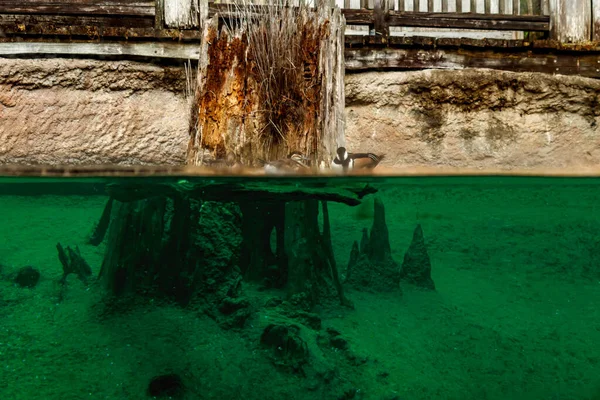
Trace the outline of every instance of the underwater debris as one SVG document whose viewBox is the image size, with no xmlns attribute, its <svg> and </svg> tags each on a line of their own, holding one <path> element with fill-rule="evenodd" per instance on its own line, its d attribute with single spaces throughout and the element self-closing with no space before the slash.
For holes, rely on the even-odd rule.
<svg viewBox="0 0 600 400">
<path fill-rule="evenodd" d="M 435 285 L 431 277 L 431 264 L 425 243 L 422 228 L 420 224 L 418 224 L 415 229 L 413 234 L 413 238 L 409 247 L 405 254 L 403 263 L 400 272 L 401 280 L 426 289 L 435 290 Z"/>
<path fill-rule="evenodd" d="M 41 275 L 38 270 L 31 266 L 27 266 L 20 268 L 15 277 L 14 281 L 18 286 L 23 287 L 32 288 L 36 286 L 39 281 Z"/>
<path fill-rule="evenodd" d="M 68 245 L 65 252 L 65 250 L 60 243 L 57 243 L 58 256 L 63 268 L 63 275 L 60 281 L 63 285 L 64 284 L 68 275 L 72 273 L 76 274 L 81 281 L 85 284 L 87 284 L 88 278 L 92 275 L 92 271 L 89 265 L 81 255 L 78 245 L 73 251 Z"/>
<path fill-rule="evenodd" d="M 370 234 L 366 227 L 363 229 L 362 238 L 360 244 L 355 240 L 352 248 L 346 274 L 346 282 L 356 289 L 361 290 L 378 292 L 383 291 L 401 291 L 400 284 L 400 270 L 398 265 L 391 255 L 391 249 L 388 230 L 385 219 L 385 210 L 383 202 L 377 197 L 374 202 L 374 216 Z"/>
<path fill-rule="evenodd" d="M 167 374 L 153 377 L 148 385 L 147 394 L 152 397 L 159 398 L 165 397 L 172 398 L 179 398 L 183 396 L 185 387 L 180 376 L 176 374 Z"/>
<path fill-rule="evenodd" d="M 107 200 L 100 219 L 87 243 L 97 247 L 104 239 L 107 230 L 110 223 L 110 220 L 113 202 L 113 198 L 112 197 Z"/>
</svg>

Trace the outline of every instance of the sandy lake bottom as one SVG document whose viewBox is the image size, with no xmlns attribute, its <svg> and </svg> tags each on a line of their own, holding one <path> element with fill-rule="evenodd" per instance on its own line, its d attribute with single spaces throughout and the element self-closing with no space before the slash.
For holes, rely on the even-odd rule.
<svg viewBox="0 0 600 400">
<path fill-rule="evenodd" d="M 378 195 L 384 202 L 394 260 L 401 264 L 416 224 L 421 224 L 431 261 L 436 291 L 426 291 L 402 284 L 402 293 L 373 293 L 347 290 L 355 309 L 319 310 L 323 326 L 342 332 L 353 352 L 365 360 L 357 365 L 338 364 L 343 398 L 388 400 L 447 399 L 562 399 L 600 399 L 600 182 L 571 183 L 491 181 L 465 184 L 396 184 L 391 180 L 382 183 Z M 98 310 L 104 294 L 98 285 L 85 286 L 72 275 L 67 281 L 63 299 L 58 300 L 62 272 L 55 244 L 77 245 L 97 276 L 103 258 L 104 244 L 94 248 L 85 242 L 103 210 L 106 196 L 8 196 L 0 194 L 0 304 L 0 399 L 144 399 L 150 377 L 169 372 L 181 374 L 187 386 L 186 399 L 321 399 L 321 395 L 311 391 L 302 377 L 277 370 L 261 350 L 256 331 L 226 331 L 193 306 L 186 308 L 150 301 L 102 317 Z M 353 240 L 360 240 L 361 230 L 372 223 L 368 209 L 371 200 L 360 206 L 330 205 L 334 249 L 338 265 L 346 267 Z M 17 287 L 9 277 L 26 264 L 38 268 L 42 275 L 36 288 Z M 248 285 L 249 296 L 272 295 Z"/>
</svg>

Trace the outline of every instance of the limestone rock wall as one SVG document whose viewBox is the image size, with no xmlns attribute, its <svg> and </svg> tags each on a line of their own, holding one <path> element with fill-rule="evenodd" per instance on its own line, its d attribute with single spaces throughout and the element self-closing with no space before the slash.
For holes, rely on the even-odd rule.
<svg viewBox="0 0 600 400">
<path fill-rule="evenodd" d="M 480 70 L 431 70 L 414 72 L 371 72 L 346 75 L 346 144 L 351 151 L 370 151 L 387 154 L 383 164 L 390 166 L 427 166 L 500 167 L 589 166 L 600 160 L 600 81 L 579 77 Z M 185 97 L 185 75 L 183 67 L 172 67 L 126 61 L 77 60 L 65 59 L 0 59 L 0 163 L 20 163 L 169 164 L 184 163 L 188 138 L 189 104 Z"/>
<path fill-rule="evenodd" d="M 413 72 L 373 72 L 346 76 L 346 127 L 348 148 L 352 150 L 370 151 L 386 154 L 385 164 L 391 166 L 423 166 L 492 167 L 497 168 L 582 166 L 597 165 L 600 158 L 600 82 L 592 79 L 569 76 L 553 76 L 537 73 L 518 73 L 473 69 L 460 71 L 432 70 Z"/>
<path fill-rule="evenodd" d="M 0 163 L 55 164 L 59 163 L 130 164 L 183 163 L 188 136 L 189 109 L 184 95 L 185 75 L 182 68 L 157 66 L 152 64 L 118 61 L 73 60 L 59 59 L 0 59 Z"/>
</svg>

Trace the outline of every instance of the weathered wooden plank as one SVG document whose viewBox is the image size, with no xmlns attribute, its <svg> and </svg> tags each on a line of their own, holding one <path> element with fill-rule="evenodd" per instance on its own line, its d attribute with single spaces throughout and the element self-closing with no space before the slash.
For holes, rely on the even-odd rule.
<svg viewBox="0 0 600 400">
<path fill-rule="evenodd" d="M 164 0 L 165 25 L 170 28 L 178 28 L 182 29 L 189 28 L 197 28 L 200 24 L 198 13 L 199 0 Z"/>
<path fill-rule="evenodd" d="M 527 0 L 527 10 L 525 14 L 528 15 L 533 15 L 534 13 L 533 0 Z"/>
<path fill-rule="evenodd" d="M 420 11 L 420 4 L 419 0 L 413 0 L 413 11 L 416 12 Z"/>
<path fill-rule="evenodd" d="M 477 0 L 470 0 L 470 5 L 469 12 L 471 13 L 475 13 L 477 12 L 476 1 Z"/>
<path fill-rule="evenodd" d="M 591 40 L 592 32 L 592 13 L 590 0 L 555 0 L 557 6 L 551 10 L 553 23 L 551 33 L 551 37 L 563 43 L 576 43 L 585 42 Z"/>
<path fill-rule="evenodd" d="M 499 14 L 507 14 L 506 9 L 506 1 L 504 0 L 499 0 Z"/>
<path fill-rule="evenodd" d="M 592 40 L 599 41 L 600 41 L 600 0 L 592 0 Z"/>
<path fill-rule="evenodd" d="M 491 12 L 491 0 L 484 0 L 484 13 L 486 14 L 490 14 Z"/>
<path fill-rule="evenodd" d="M 405 0 L 398 0 L 398 11 L 402 12 L 405 11 Z"/>
<path fill-rule="evenodd" d="M 519 15 L 520 13 L 520 0 L 512 0 L 512 14 L 515 15 Z"/>
<path fill-rule="evenodd" d="M 411 12 L 406 12 L 390 11 L 390 16 L 397 18 L 413 19 L 418 20 L 423 18 L 428 19 L 442 18 L 456 20 L 490 21 L 491 24 L 494 21 L 509 21 L 521 23 L 549 23 L 550 19 L 548 16 L 534 16 L 486 14 L 477 14 L 473 15 L 468 13 L 428 13 L 422 12 L 416 15 Z M 368 19 L 367 15 L 372 15 L 372 11 L 356 10 L 342 10 L 345 16 L 352 19 L 356 18 L 364 20 Z M 373 20 L 371 16 L 371 24 Z"/>
<path fill-rule="evenodd" d="M 438 28 L 470 29 L 489 30 L 537 31 L 549 31 L 549 21 L 547 17 L 537 16 L 533 19 L 528 19 L 522 16 L 505 16 L 478 14 L 476 17 L 472 15 L 468 18 L 469 14 L 443 13 L 428 13 L 412 14 L 406 13 L 390 12 L 388 19 L 389 26 L 433 27 Z M 367 22 L 372 16 L 356 13 L 352 10 L 345 10 L 344 12 L 348 24 L 359 24 L 358 21 L 363 24 Z"/>
<path fill-rule="evenodd" d="M 456 2 L 456 12 L 458 13 L 462 13 L 463 11 L 463 0 L 455 0 Z"/>
<path fill-rule="evenodd" d="M 44 55 L 113 56 L 131 56 L 149 58 L 157 58 L 180 59 L 184 60 L 193 59 L 198 59 L 199 55 L 199 46 L 196 44 L 180 44 L 164 42 L 138 43 L 66 43 L 44 42 L 5 42 L 0 44 L 0 55 L 6 56 L 23 55 Z"/>
<path fill-rule="evenodd" d="M 432 0 L 427 0 L 427 8 L 426 12 L 434 12 L 434 1 Z"/>
<path fill-rule="evenodd" d="M 116 27 L 139 28 L 149 28 L 153 27 L 153 19 L 149 17 L 145 17 L 91 16 L 61 16 L 57 15 L 45 16 L 25 14 L 0 14 L 0 30 L 6 34 L 13 33 L 29 34 L 32 30 L 39 34 L 53 34 L 57 29 L 72 28 L 84 28 L 89 29 L 93 27 L 111 28 Z"/>
<path fill-rule="evenodd" d="M 135 16 L 147 16 L 154 17 L 155 13 L 155 9 L 154 5 L 135 6 L 114 4 L 107 5 L 95 4 L 52 4 L 48 3 L 44 4 L 24 4 L 19 1 L 7 0 L 3 0 L 0 4 L 0 14 L 33 14 L 48 15 L 52 14 L 69 15 L 112 15 Z"/>
<path fill-rule="evenodd" d="M 99 23 L 95 19 L 91 19 L 92 25 L 62 24 L 53 24 L 51 18 L 49 23 L 20 23 L 16 24 L 10 21 L 4 22 L 7 16 L 0 16 L 0 30 L 3 34 L 0 41 L 5 42 L 9 42 L 15 40 L 14 38 L 25 38 L 28 36 L 63 36 L 73 38 L 79 37 L 83 38 L 144 39 L 152 40 L 161 39 L 169 39 L 173 41 L 183 42 L 188 41 L 197 41 L 200 37 L 200 33 L 195 30 L 183 30 L 169 29 L 157 30 L 152 27 L 153 19 L 147 19 L 148 27 L 144 27 L 132 28 L 120 26 L 111 26 Z M 118 23 L 122 20 L 106 19 L 112 23 Z M 34 21 L 36 16 L 30 16 Z M 65 18 L 61 23 L 69 20 Z M 79 18 L 77 17 L 66 17 L 69 18 Z M 99 19 L 100 23 L 104 19 Z"/>
<path fill-rule="evenodd" d="M 346 49 L 345 54 L 346 70 L 351 71 L 357 71 L 373 69 L 428 69 L 432 68 L 441 69 L 484 68 L 521 72 L 538 72 L 554 74 L 577 75 L 595 78 L 600 78 L 600 73 L 596 66 L 600 61 L 600 53 L 587 55 L 583 54 L 575 56 L 567 53 L 563 54 L 535 53 L 522 52 L 508 56 L 488 50 L 482 51 L 463 49 L 457 50 L 433 48 L 406 48 L 402 49 L 394 48 L 380 49 L 366 48 L 364 49 Z"/>
<path fill-rule="evenodd" d="M 442 12 L 448 12 L 448 0 L 442 0 Z"/>
<path fill-rule="evenodd" d="M 40 5 L 79 5 L 83 4 L 101 6 L 109 6 L 113 5 L 120 6 L 154 6 L 154 0 L 22 0 L 18 1 L 12 0 L 1 0 L 0 4 L 18 3 L 23 6 L 30 6 L 34 7 Z"/>
</svg>

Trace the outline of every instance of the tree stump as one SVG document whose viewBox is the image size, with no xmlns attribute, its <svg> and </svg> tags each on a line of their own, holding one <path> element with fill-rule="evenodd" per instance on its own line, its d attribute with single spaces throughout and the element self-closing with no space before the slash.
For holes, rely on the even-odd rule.
<svg viewBox="0 0 600 400">
<path fill-rule="evenodd" d="M 292 151 L 300 151 L 318 163 L 329 165 L 338 146 L 344 145 L 344 38 L 345 20 L 339 8 L 332 9 L 328 2 L 318 2 L 316 11 L 305 4 L 298 7 L 286 7 L 276 1 L 268 1 L 266 7 L 253 9 L 251 5 L 246 5 L 247 15 L 242 14 L 241 22 L 230 22 L 220 27 L 218 14 L 204 24 L 194 107 L 192 111 L 191 134 L 188 150 L 188 164 L 203 165 L 206 150 L 214 158 L 225 159 L 228 155 L 247 165 L 255 165 L 258 159 L 270 160 L 283 158 Z"/>
<path fill-rule="evenodd" d="M 187 158 L 188 165 L 202 165 L 207 159 L 233 159 L 247 165 L 256 165 L 259 159 L 270 160 L 282 158 L 294 150 L 310 157 L 315 165 L 329 165 L 338 146 L 344 145 L 344 18 L 339 8 L 332 9 L 329 3 L 319 2 L 315 11 L 305 4 L 299 7 L 286 7 L 274 1 L 266 7 L 248 8 L 248 14 L 220 26 L 221 17 L 217 15 L 204 23 Z M 337 189 L 322 193 L 286 188 L 276 192 L 255 187 L 250 192 L 243 185 L 212 187 L 161 187 L 163 197 L 143 185 L 137 190 L 112 188 L 111 196 L 126 203 L 114 205 L 106 255 L 100 275 L 112 294 L 133 293 L 148 290 L 177 298 L 180 303 L 186 304 L 193 292 L 204 293 L 207 282 L 216 279 L 200 272 L 214 255 L 199 250 L 199 243 L 214 237 L 230 242 L 230 232 L 199 231 L 198 209 L 209 200 L 222 199 L 225 192 L 230 194 L 228 201 L 237 201 L 241 215 L 238 227 L 241 243 L 234 251 L 239 256 L 231 264 L 238 264 L 246 279 L 286 288 L 290 297 L 307 295 L 309 306 L 332 296 L 349 305 L 344 296 L 331 246 L 327 208 L 323 204 L 324 232 L 319 231 L 319 200 L 348 201 L 355 206 L 368 191 L 342 193 Z M 236 275 L 230 264 L 218 273 Z M 216 204 L 213 209 L 218 215 L 220 206 Z M 270 241 L 275 231 L 275 247 Z"/>
<path fill-rule="evenodd" d="M 413 234 L 413 238 L 409 247 L 404 256 L 400 277 L 402 280 L 420 287 L 431 290 L 435 290 L 435 284 L 431 277 L 431 262 L 425 244 L 422 228 L 420 224 L 418 224 L 415 229 Z"/>
</svg>

